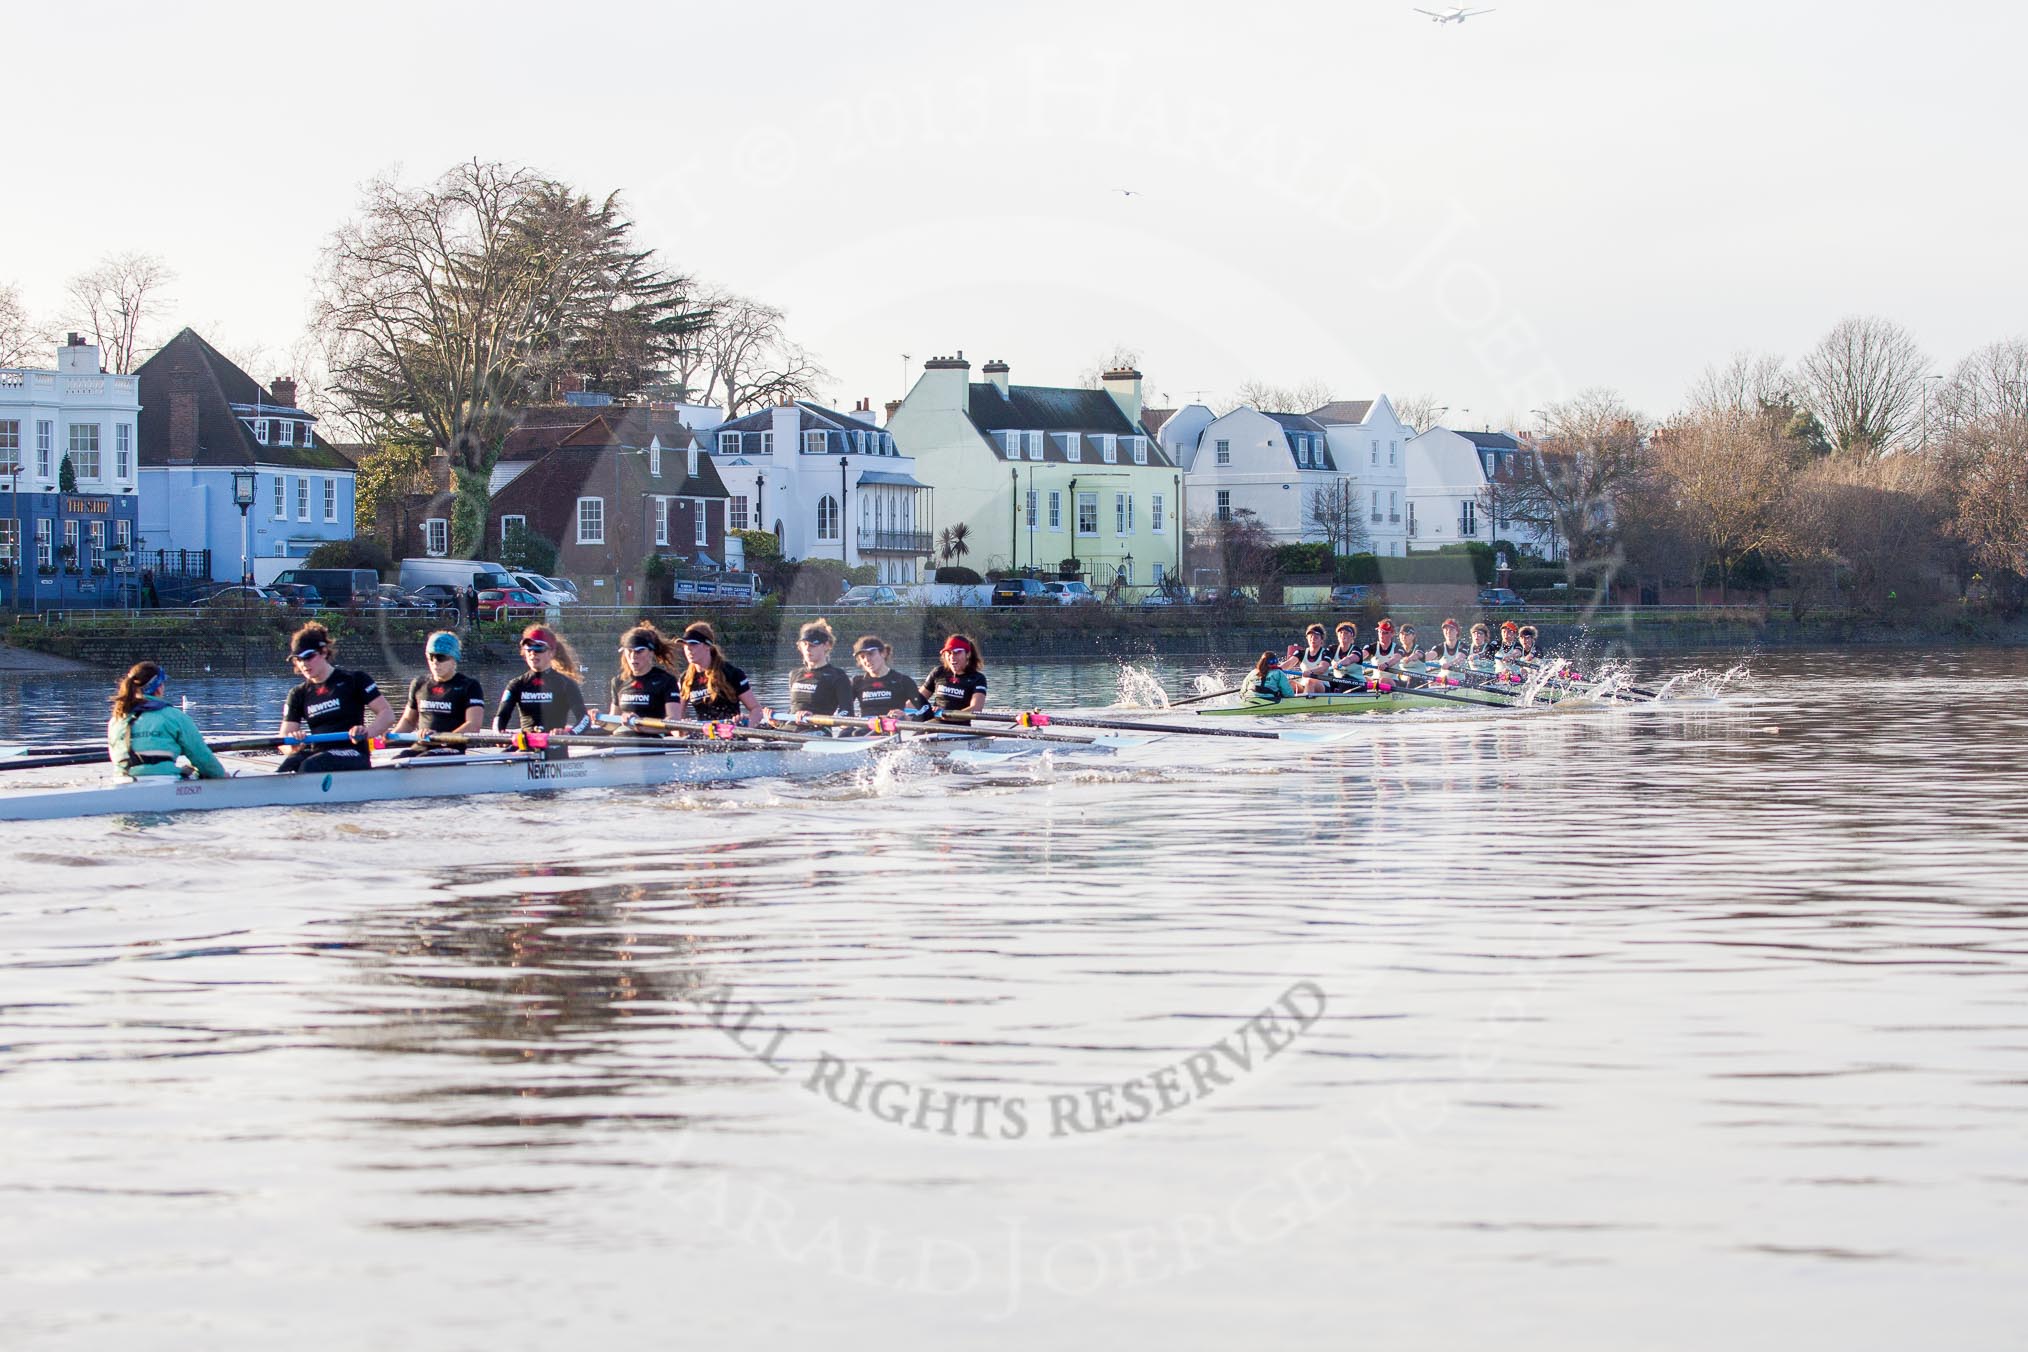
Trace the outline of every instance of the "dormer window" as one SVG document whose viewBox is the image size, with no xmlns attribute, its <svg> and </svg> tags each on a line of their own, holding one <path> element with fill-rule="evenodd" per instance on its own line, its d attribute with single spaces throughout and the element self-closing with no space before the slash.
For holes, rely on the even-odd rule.
<svg viewBox="0 0 2028 1352">
<path fill-rule="evenodd" d="M 773 434 L 771 430 L 759 432 L 759 454 L 772 455 Z"/>
<path fill-rule="evenodd" d="M 282 446 L 292 446 L 294 442 L 295 429 L 296 425 L 292 420 L 279 420 L 277 427 L 278 437 L 278 444 Z"/>
<path fill-rule="evenodd" d="M 1107 464 L 1117 463 L 1117 440 L 1114 434 L 1100 434 L 1097 439 L 1099 443 L 1102 459 Z"/>
<path fill-rule="evenodd" d="M 999 436 L 1005 456 L 1010 460 L 1018 458 L 1020 454 L 1020 433 L 1012 431 L 1002 431 Z"/>
<path fill-rule="evenodd" d="M 1082 442 L 1082 435 L 1074 432 L 1061 437 L 1066 460 L 1075 464 L 1081 460 Z"/>
<path fill-rule="evenodd" d="M 256 441 L 263 446 L 268 445 L 270 441 L 270 420 L 262 418 L 252 420 L 252 427 Z"/>
<path fill-rule="evenodd" d="M 810 430 L 803 433 L 803 453 L 820 455 L 828 453 L 829 445 L 829 437 L 827 432 L 820 430 Z"/>
<path fill-rule="evenodd" d="M 1147 464 L 1148 444 L 1146 437 L 1134 436 L 1129 439 L 1134 464 L 1143 465 Z"/>
<path fill-rule="evenodd" d="M 736 456 L 740 453 L 741 445 L 741 434 L 737 432 L 721 432 L 718 437 L 718 447 L 720 455 Z"/>
<path fill-rule="evenodd" d="M 648 463 L 650 476 L 658 478 L 662 475 L 661 462 L 661 449 L 658 441 L 653 441 L 648 449 Z"/>
<path fill-rule="evenodd" d="M 1030 431 L 1026 435 L 1028 458 L 1032 461 L 1041 461 L 1044 456 L 1045 433 L 1038 431 Z"/>
</svg>

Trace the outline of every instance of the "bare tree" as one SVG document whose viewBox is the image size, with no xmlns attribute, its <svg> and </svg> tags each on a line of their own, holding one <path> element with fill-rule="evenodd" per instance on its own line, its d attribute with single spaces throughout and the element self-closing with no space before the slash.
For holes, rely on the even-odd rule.
<svg viewBox="0 0 2028 1352">
<path fill-rule="evenodd" d="M 818 383 L 832 378 L 804 349 L 787 338 L 784 329 L 785 315 L 779 308 L 728 292 L 716 292 L 706 298 L 712 314 L 710 324 L 697 336 L 704 355 L 702 367 L 707 376 L 703 400 L 722 403 L 731 418 L 785 400 L 815 397 Z"/>
<path fill-rule="evenodd" d="M 1279 385 L 1251 379 L 1239 386 L 1225 411 L 1244 405 L 1263 411 L 1290 412 L 1305 412 L 1333 401 L 1333 395 L 1327 382 L 1312 379 L 1291 386 Z"/>
<path fill-rule="evenodd" d="M 2028 577 L 2028 417 L 2017 413 L 2000 413 L 1983 418 L 1963 431 L 1952 456 L 1959 490 L 1954 528 L 1980 566 L 2010 571 L 2018 577 Z"/>
<path fill-rule="evenodd" d="M 1783 540 L 1785 499 L 1807 454 L 1761 411 L 1766 394 L 1746 390 L 1746 402 L 1711 402 L 1697 412 L 1683 414 L 1653 437 L 1653 477 L 1661 484 L 1679 529 L 1696 544 L 1702 559 L 1718 566 L 1721 603 L 1725 600 L 1733 570 L 1741 558 L 1756 551 L 1771 552 Z"/>
<path fill-rule="evenodd" d="M 316 323 L 331 364 L 330 397 L 376 442 L 419 438 L 450 458 L 459 490 L 453 517 L 454 549 L 475 549 L 482 540 L 488 500 L 487 479 L 518 402 L 546 388 L 584 353 L 604 351 L 616 309 L 644 321 L 682 307 L 684 282 L 651 266 L 651 254 L 631 245 L 631 227 L 614 196 L 595 202 L 529 169 L 475 160 L 458 166 L 430 185 L 411 189 L 385 178 L 370 185 L 359 218 L 338 229 L 325 249 Z"/>
<path fill-rule="evenodd" d="M 0 284 L 0 367 L 24 366 L 38 359 L 39 350 L 47 345 L 49 336 L 41 327 L 31 322 L 16 287 L 10 284 Z"/>
<path fill-rule="evenodd" d="M 1540 535 L 1561 539 L 1566 547 L 1566 571 L 1573 595 L 1581 567 L 1618 564 L 1614 543 L 1615 515 L 1620 495 L 1638 482 L 1648 463 L 1644 421 L 1612 391 L 1596 389 L 1545 409 L 1546 437 L 1518 457 L 1520 469 L 1500 497 L 1499 515 L 1533 526 Z"/>
<path fill-rule="evenodd" d="M 1691 417 L 1732 414 L 1756 414 L 1769 406 L 1792 398 L 1793 384 L 1781 357 L 1741 350 L 1724 363 L 1707 366 L 1689 390 L 1686 400 L 1685 415 Z"/>
<path fill-rule="evenodd" d="M 1447 410 L 1447 406 L 1440 404 L 1436 395 L 1424 393 L 1392 401 L 1397 416 L 1418 434 L 1436 425 L 1439 417 Z"/>
<path fill-rule="evenodd" d="M 1330 545 L 1335 556 L 1343 557 L 1372 550 L 1364 500 L 1350 478 L 1345 477 L 1332 484 L 1311 488 L 1305 500 L 1305 523 L 1308 528 L 1322 534 Z"/>
<path fill-rule="evenodd" d="M 2018 337 L 1992 343 L 1961 360 L 1949 380 L 1931 395 L 1931 429 L 1946 441 L 1986 420 L 2000 416 L 2028 421 L 2028 338 Z"/>
<path fill-rule="evenodd" d="M 1907 445 L 1918 426 L 1924 376 L 1930 360 L 1906 330 L 1882 317 L 1855 316 L 1842 319 L 1801 362 L 1798 371 L 1800 392 L 1840 452 L 1871 456 Z"/>
<path fill-rule="evenodd" d="M 116 374 L 129 374 L 135 367 L 151 317 L 163 298 L 160 294 L 175 275 L 157 256 L 132 252 L 106 258 L 95 268 L 72 279 L 66 291 L 79 328 L 89 330 L 100 351 L 103 366 Z"/>
</svg>

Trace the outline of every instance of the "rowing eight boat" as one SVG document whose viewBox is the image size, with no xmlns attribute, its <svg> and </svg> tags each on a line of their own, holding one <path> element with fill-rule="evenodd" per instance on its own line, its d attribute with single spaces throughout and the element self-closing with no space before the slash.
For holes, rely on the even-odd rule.
<svg viewBox="0 0 2028 1352">
<path fill-rule="evenodd" d="M 1460 688 L 1444 688 L 1439 694 L 1424 695 L 1410 689 L 1381 692 L 1368 691 L 1286 696 L 1277 701 L 1250 701 L 1234 706 L 1196 709 L 1197 715 L 1206 717 L 1237 716 L 1255 717 L 1312 714 L 1349 714 L 1388 713 L 1424 709 L 1458 709 L 1461 705 L 1480 704 L 1487 708 L 1502 709 L 1513 707 L 1510 701 L 1496 694 Z"/>
<path fill-rule="evenodd" d="M 206 780 L 153 777 L 82 788 L 0 794 L 0 821 L 44 820 L 90 816 L 361 803 L 504 793 L 732 782 L 756 778 L 822 775 L 859 766 L 890 739 L 820 740 L 781 748 L 719 743 L 603 749 L 558 760 L 525 753 L 414 758 L 367 770 L 332 774 L 242 773 L 231 778 Z"/>
</svg>

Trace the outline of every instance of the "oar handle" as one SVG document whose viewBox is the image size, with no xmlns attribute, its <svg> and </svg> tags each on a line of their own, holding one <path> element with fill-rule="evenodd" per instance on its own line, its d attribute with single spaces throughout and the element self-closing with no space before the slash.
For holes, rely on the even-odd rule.
<svg viewBox="0 0 2028 1352">
<path fill-rule="evenodd" d="M 711 721 L 671 720 L 632 716 L 632 721 L 613 715 L 598 715 L 596 721 L 607 726 L 622 726 L 658 731 L 684 732 L 709 740 L 757 740 L 797 742 L 828 739 L 816 734 L 804 734 L 765 728 L 745 727 L 729 720 Z"/>
</svg>

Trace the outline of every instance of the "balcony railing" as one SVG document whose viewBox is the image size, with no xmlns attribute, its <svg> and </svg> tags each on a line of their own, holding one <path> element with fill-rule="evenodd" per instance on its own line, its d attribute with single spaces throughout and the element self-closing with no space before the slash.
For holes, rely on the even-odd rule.
<svg viewBox="0 0 2028 1352">
<path fill-rule="evenodd" d="M 1371 514 L 1371 521 L 1376 524 L 1383 521 L 1383 517 L 1382 513 L 1376 511 Z"/>
<path fill-rule="evenodd" d="M 1399 523 L 1401 518 L 1399 513 L 1390 513 L 1388 519 L 1390 523 Z"/>
<path fill-rule="evenodd" d="M 928 532 L 860 529 L 857 538 L 857 548 L 862 552 L 887 552 L 925 555 L 932 552 L 932 534 Z"/>
</svg>

